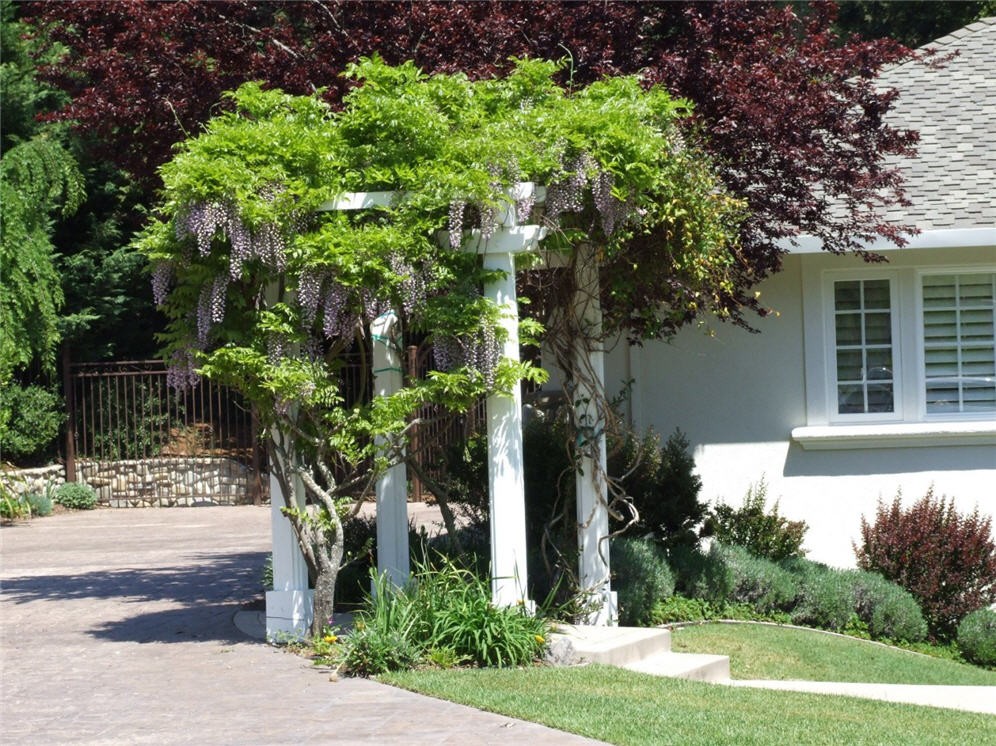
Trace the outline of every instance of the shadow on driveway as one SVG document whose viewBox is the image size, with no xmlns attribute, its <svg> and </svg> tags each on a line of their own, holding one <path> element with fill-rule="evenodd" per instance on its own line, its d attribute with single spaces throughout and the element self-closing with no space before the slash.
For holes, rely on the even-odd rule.
<svg viewBox="0 0 996 746">
<path fill-rule="evenodd" d="M 232 623 L 232 617 L 241 605 L 261 593 L 261 570 L 268 552 L 245 552 L 231 555 L 199 555 L 188 565 L 13 577 L 3 580 L 3 594 L 6 601 L 20 604 L 44 600 L 71 600 L 84 599 L 115 600 L 126 607 L 135 604 L 135 615 L 119 620 L 110 620 L 85 631 L 95 637 L 115 641 L 151 642 L 188 642 L 192 640 L 212 640 L 226 642 L 249 641 Z M 163 603 L 171 604 L 175 608 L 143 610 L 143 606 L 157 606 Z"/>
</svg>

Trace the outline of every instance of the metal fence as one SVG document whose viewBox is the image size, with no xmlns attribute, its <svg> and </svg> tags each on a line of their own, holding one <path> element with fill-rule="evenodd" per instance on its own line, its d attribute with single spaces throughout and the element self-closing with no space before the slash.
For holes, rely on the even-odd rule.
<svg viewBox="0 0 996 746">
<path fill-rule="evenodd" d="M 248 403 L 234 390 L 205 379 L 189 389 L 176 390 L 169 386 L 162 360 L 66 364 L 65 379 L 69 417 L 66 451 L 67 479 L 82 478 L 96 488 L 103 501 L 115 505 L 167 505 L 206 502 L 260 502 L 268 496 L 265 449 L 260 441 L 258 424 Z M 452 417 L 431 404 L 414 413 L 421 423 L 411 434 L 410 455 L 427 474 L 440 474 L 447 448 L 484 429 L 487 417 L 483 398 L 469 412 Z M 368 401 L 373 391 L 366 350 L 347 352 L 341 373 L 343 397 L 347 406 Z M 424 377 L 431 368 L 431 351 L 426 345 L 409 345 L 404 356 L 405 376 L 410 380 Z M 413 499 L 421 501 L 424 497 L 421 481 L 412 473 Z"/>
<path fill-rule="evenodd" d="M 265 488 L 260 477 L 265 466 L 265 455 L 258 440 L 256 423 L 249 405 L 232 389 L 204 380 L 189 389 L 177 390 L 167 385 L 166 370 L 161 360 L 71 364 L 66 377 L 69 424 L 66 446 L 67 477 L 74 480 L 78 474 L 98 490 L 103 502 L 139 504 L 262 501 Z"/>
</svg>

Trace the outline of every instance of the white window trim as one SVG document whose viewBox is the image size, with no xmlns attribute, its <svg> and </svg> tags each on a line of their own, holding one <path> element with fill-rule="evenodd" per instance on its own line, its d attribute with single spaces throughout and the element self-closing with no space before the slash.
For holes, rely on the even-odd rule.
<svg viewBox="0 0 996 746">
<path fill-rule="evenodd" d="M 863 272 L 859 270 L 825 271 L 823 277 L 824 334 L 827 341 L 825 362 L 826 406 L 829 422 L 833 424 L 851 424 L 869 422 L 900 422 L 904 421 L 903 406 L 903 379 L 900 355 L 900 325 L 899 274 L 896 270 L 875 270 Z M 834 286 L 836 282 L 858 280 L 870 281 L 877 280 L 887 280 L 889 284 L 892 365 L 893 371 L 893 411 L 889 413 L 839 413 L 836 355 L 836 315 Z"/>
<path fill-rule="evenodd" d="M 996 272 L 996 266 L 974 264 L 882 269 L 874 266 L 848 269 L 803 268 L 804 343 L 807 425 L 792 429 L 792 440 L 808 450 L 938 446 L 996 445 L 996 413 L 962 413 L 926 414 L 922 301 L 924 275 L 984 273 Z M 893 414 L 837 414 L 833 285 L 837 280 L 889 278 L 892 301 L 895 404 Z"/>
</svg>

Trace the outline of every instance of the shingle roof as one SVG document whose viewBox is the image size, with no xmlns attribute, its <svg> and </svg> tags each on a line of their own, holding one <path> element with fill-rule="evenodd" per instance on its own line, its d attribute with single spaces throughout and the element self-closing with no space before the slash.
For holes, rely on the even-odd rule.
<svg viewBox="0 0 996 746">
<path fill-rule="evenodd" d="M 912 223 L 922 230 L 996 226 L 996 16 L 966 26 L 928 45 L 943 54 L 957 51 L 958 55 L 938 70 L 913 61 L 897 66 L 880 75 L 880 86 L 899 88 L 900 94 L 889 120 L 895 126 L 909 127 L 920 131 L 919 157 L 902 161 L 907 194 L 913 204 L 909 207 L 893 207 L 885 214 L 889 220 Z"/>
</svg>

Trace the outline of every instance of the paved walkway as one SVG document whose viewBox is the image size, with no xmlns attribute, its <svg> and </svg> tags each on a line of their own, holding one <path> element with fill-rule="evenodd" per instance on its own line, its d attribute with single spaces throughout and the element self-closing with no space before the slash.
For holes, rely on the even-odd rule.
<svg viewBox="0 0 996 746">
<path fill-rule="evenodd" d="M 591 744 L 595 742 L 533 724 L 410 693 L 366 680 L 345 679 L 332 683 L 305 660 L 249 639 L 231 623 L 241 603 L 259 594 L 261 569 L 268 550 L 269 509 L 250 507 L 104 510 L 58 515 L 0 529 L 0 744 L 237 744 L 241 746 L 315 743 L 366 744 Z"/>
<path fill-rule="evenodd" d="M 996 687 L 988 686 L 887 684 L 879 683 L 833 682 L 794 680 L 730 680 L 725 684 L 733 686 L 844 696 L 937 707 L 987 714 L 996 714 Z"/>
</svg>

